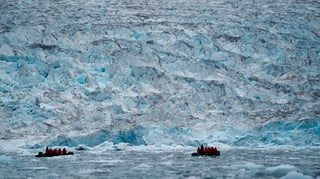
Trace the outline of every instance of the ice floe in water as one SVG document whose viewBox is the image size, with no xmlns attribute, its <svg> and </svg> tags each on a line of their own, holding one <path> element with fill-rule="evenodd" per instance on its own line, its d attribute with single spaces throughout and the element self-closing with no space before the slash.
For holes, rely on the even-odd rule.
<svg viewBox="0 0 320 179">
<path fill-rule="evenodd" d="M 290 172 L 285 175 L 285 176 L 279 178 L 282 179 L 312 179 L 312 177 L 307 175 L 303 175 L 303 174 L 296 171 L 290 171 Z"/>
</svg>

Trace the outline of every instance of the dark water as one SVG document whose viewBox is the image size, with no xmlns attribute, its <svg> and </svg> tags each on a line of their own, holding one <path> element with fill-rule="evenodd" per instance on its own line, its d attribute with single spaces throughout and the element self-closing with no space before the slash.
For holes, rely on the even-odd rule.
<svg viewBox="0 0 320 179">
<path fill-rule="evenodd" d="M 222 151 L 221 156 L 215 157 L 193 157 L 190 155 L 192 151 L 175 151 L 171 152 L 165 151 L 107 151 L 102 154 L 90 151 L 77 151 L 74 156 L 64 156 L 49 158 L 36 158 L 31 155 L 15 155 L 2 154 L 0 157 L 0 178 L 104 178 L 279 178 L 287 175 L 287 177 L 310 178 L 319 178 L 320 174 L 320 154 L 318 149 L 298 150 L 286 150 L 282 149 L 266 150 L 260 150 L 234 149 L 232 150 Z"/>
</svg>

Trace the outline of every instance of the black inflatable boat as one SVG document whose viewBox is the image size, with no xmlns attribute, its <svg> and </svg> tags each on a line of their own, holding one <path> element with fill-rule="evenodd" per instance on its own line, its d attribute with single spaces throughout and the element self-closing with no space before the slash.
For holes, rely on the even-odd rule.
<svg viewBox="0 0 320 179">
<path fill-rule="evenodd" d="M 42 152 L 40 152 L 36 155 L 34 156 L 37 157 L 50 157 L 59 156 L 68 155 L 72 155 L 75 153 L 71 152 L 68 152 L 64 154 L 51 154 L 49 155 Z"/>
<path fill-rule="evenodd" d="M 192 153 L 192 156 L 219 156 L 220 155 L 220 151 L 215 151 L 217 152 L 206 152 L 200 153 L 202 152 L 197 153 L 199 152 Z"/>
</svg>

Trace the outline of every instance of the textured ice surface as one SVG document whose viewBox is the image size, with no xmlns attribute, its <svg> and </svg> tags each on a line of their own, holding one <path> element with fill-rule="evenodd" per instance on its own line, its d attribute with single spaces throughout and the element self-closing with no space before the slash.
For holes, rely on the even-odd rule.
<svg viewBox="0 0 320 179">
<path fill-rule="evenodd" d="M 280 1 L 226 0 L 209 1 L 205 0 L 139 0 L 135 1 L 123 0 L 83 0 L 75 1 L 65 0 L 57 1 L 13 0 L 0 3 L 0 122 L 1 146 L 7 146 L 13 144 L 34 148 L 59 145 L 74 147 L 82 144 L 91 147 L 108 142 L 135 145 L 189 145 L 194 146 L 203 143 L 237 146 L 283 145 L 296 146 L 320 146 L 320 5 L 318 1 L 279 0 Z"/>
</svg>

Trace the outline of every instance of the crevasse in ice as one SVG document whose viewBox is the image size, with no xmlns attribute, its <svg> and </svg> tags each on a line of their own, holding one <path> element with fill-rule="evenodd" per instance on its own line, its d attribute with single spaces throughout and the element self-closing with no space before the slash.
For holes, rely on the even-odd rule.
<svg viewBox="0 0 320 179">
<path fill-rule="evenodd" d="M 183 0 L 172 1 L 166 0 L 111 1 L 85 0 L 74 1 L 66 0 L 59 1 L 47 0 L 43 1 L 24 0 L 0 2 L 0 72 L 0 140 L 22 139 L 28 136 L 36 140 L 30 146 L 58 145 L 75 146 L 82 144 L 94 146 L 107 141 L 118 143 L 124 142 L 134 145 L 166 144 L 171 145 L 197 145 L 201 143 L 221 143 L 233 146 L 283 145 L 307 145 L 315 146 L 320 144 L 320 6 L 316 1 L 301 2 L 296 0 L 262 1 L 243 0 L 212 1 L 200 0 L 193 1 Z"/>
</svg>

